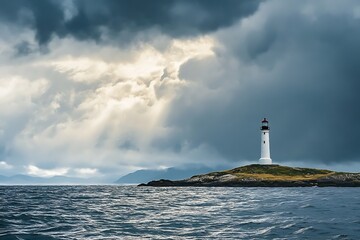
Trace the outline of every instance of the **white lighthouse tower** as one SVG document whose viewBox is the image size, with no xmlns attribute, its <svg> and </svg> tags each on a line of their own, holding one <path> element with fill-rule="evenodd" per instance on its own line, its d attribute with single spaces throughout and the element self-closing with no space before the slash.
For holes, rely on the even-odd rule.
<svg viewBox="0 0 360 240">
<path fill-rule="evenodd" d="M 269 127 L 268 121 L 265 117 L 262 121 L 261 132 L 261 157 L 259 160 L 260 164 L 272 164 L 272 161 L 270 157 L 270 147 L 269 136 L 269 132 L 270 128 Z"/>
</svg>

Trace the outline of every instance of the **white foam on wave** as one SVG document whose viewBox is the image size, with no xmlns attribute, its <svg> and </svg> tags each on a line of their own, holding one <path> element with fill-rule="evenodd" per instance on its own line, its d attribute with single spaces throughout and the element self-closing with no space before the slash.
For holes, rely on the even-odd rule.
<svg viewBox="0 0 360 240">
<path fill-rule="evenodd" d="M 295 234 L 301 234 L 308 230 L 313 229 L 313 227 L 309 226 L 311 227 L 305 227 L 298 230 L 293 233 Z"/>
<path fill-rule="evenodd" d="M 291 223 L 280 227 L 282 229 L 287 229 L 292 227 L 296 225 L 295 223 Z"/>
<path fill-rule="evenodd" d="M 269 226 L 271 227 L 267 227 L 258 231 L 258 235 L 263 235 L 268 233 L 273 229 L 277 227 L 275 226 Z"/>
</svg>

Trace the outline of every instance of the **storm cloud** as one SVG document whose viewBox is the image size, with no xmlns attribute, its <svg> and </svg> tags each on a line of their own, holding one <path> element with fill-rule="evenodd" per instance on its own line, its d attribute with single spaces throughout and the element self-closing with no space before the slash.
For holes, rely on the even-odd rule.
<svg viewBox="0 0 360 240">
<path fill-rule="evenodd" d="M 345 6 L 335 1 L 325 2 L 297 2 L 271 1 L 263 4 L 255 14 L 244 21 L 218 32 L 216 36 L 221 45 L 215 56 L 201 60 L 190 60 L 181 67 L 180 76 L 191 82 L 191 86 L 178 97 L 174 104 L 169 123 L 181 129 L 181 141 L 185 139 L 194 146 L 205 143 L 213 147 L 229 159 L 256 159 L 258 155 L 259 121 L 264 117 L 269 117 L 272 130 L 271 134 L 272 154 L 275 161 L 318 161 L 327 162 L 358 161 L 360 154 L 360 140 L 357 135 L 360 131 L 357 121 L 360 117 L 359 98 L 360 80 L 360 33 L 358 29 L 360 22 L 359 16 L 354 9 L 359 9 L 358 3 L 347 1 L 355 6 Z"/>
<path fill-rule="evenodd" d="M 356 1 L 232 1 L 189 0 L 119 1 L 112 0 L 96 1 L 75 0 L 63 1 L 33 1 L 16 0 L 3 2 L 0 11 L 0 174 L 12 174 L 23 173 L 37 175 L 95 176 L 115 179 L 120 175 L 141 168 L 160 168 L 196 164 L 211 166 L 236 166 L 257 161 L 260 156 L 260 120 L 266 116 L 270 122 L 271 155 L 274 162 L 305 166 L 333 166 L 338 169 L 348 170 L 359 165 L 360 153 L 358 91 L 360 87 L 360 3 Z"/>
<path fill-rule="evenodd" d="M 141 31 L 152 29 L 158 30 L 173 37 L 181 37 L 192 36 L 197 34 L 210 32 L 231 24 L 235 21 L 251 14 L 256 10 L 260 1 L 256 0 L 248 0 L 244 1 L 228 0 L 224 1 L 220 4 L 215 0 L 210 0 L 206 1 L 200 0 L 184 0 L 180 1 L 172 0 L 154 0 L 150 1 L 134 0 L 124 0 L 120 1 L 114 0 L 94 1 L 90 2 L 85 0 L 52 1 L 54 0 L 40 1 L 15 0 L 2 2 L 0 13 L 0 19 L 7 22 L 32 27 L 36 32 L 36 39 L 39 44 L 45 44 L 49 42 L 54 35 L 61 37 L 72 36 L 78 39 L 100 41 L 119 37 L 120 35 L 124 38 L 123 41 L 130 41 L 132 36 Z"/>
</svg>

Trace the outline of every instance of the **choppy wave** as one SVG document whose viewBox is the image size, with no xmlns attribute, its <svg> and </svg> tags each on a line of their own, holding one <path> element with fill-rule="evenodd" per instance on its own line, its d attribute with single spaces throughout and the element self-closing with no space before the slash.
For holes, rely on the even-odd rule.
<svg viewBox="0 0 360 240">
<path fill-rule="evenodd" d="M 360 188 L 152 188 L 129 186 L 0 186 L 0 239 L 14 239 L 18 240 L 41 239 L 357 239 L 360 235 Z"/>
</svg>

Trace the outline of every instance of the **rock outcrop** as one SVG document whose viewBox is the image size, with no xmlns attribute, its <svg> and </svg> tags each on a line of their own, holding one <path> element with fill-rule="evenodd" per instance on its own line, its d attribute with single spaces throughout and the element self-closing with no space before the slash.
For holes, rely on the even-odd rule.
<svg viewBox="0 0 360 240">
<path fill-rule="evenodd" d="M 313 186 L 326 187 L 330 186 L 339 187 L 360 187 L 360 173 L 349 173 L 337 172 L 326 170 L 307 168 L 295 168 L 277 165 L 264 165 L 254 164 L 219 172 L 214 172 L 201 175 L 197 175 L 187 179 L 174 181 L 161 179 L 162 180 L 152 181 L 146 184 L 141 184 L 138 186 L 152 186 L 157 187 L 180 186 L 215 187 L 309 187 Z"/>
</svg>

